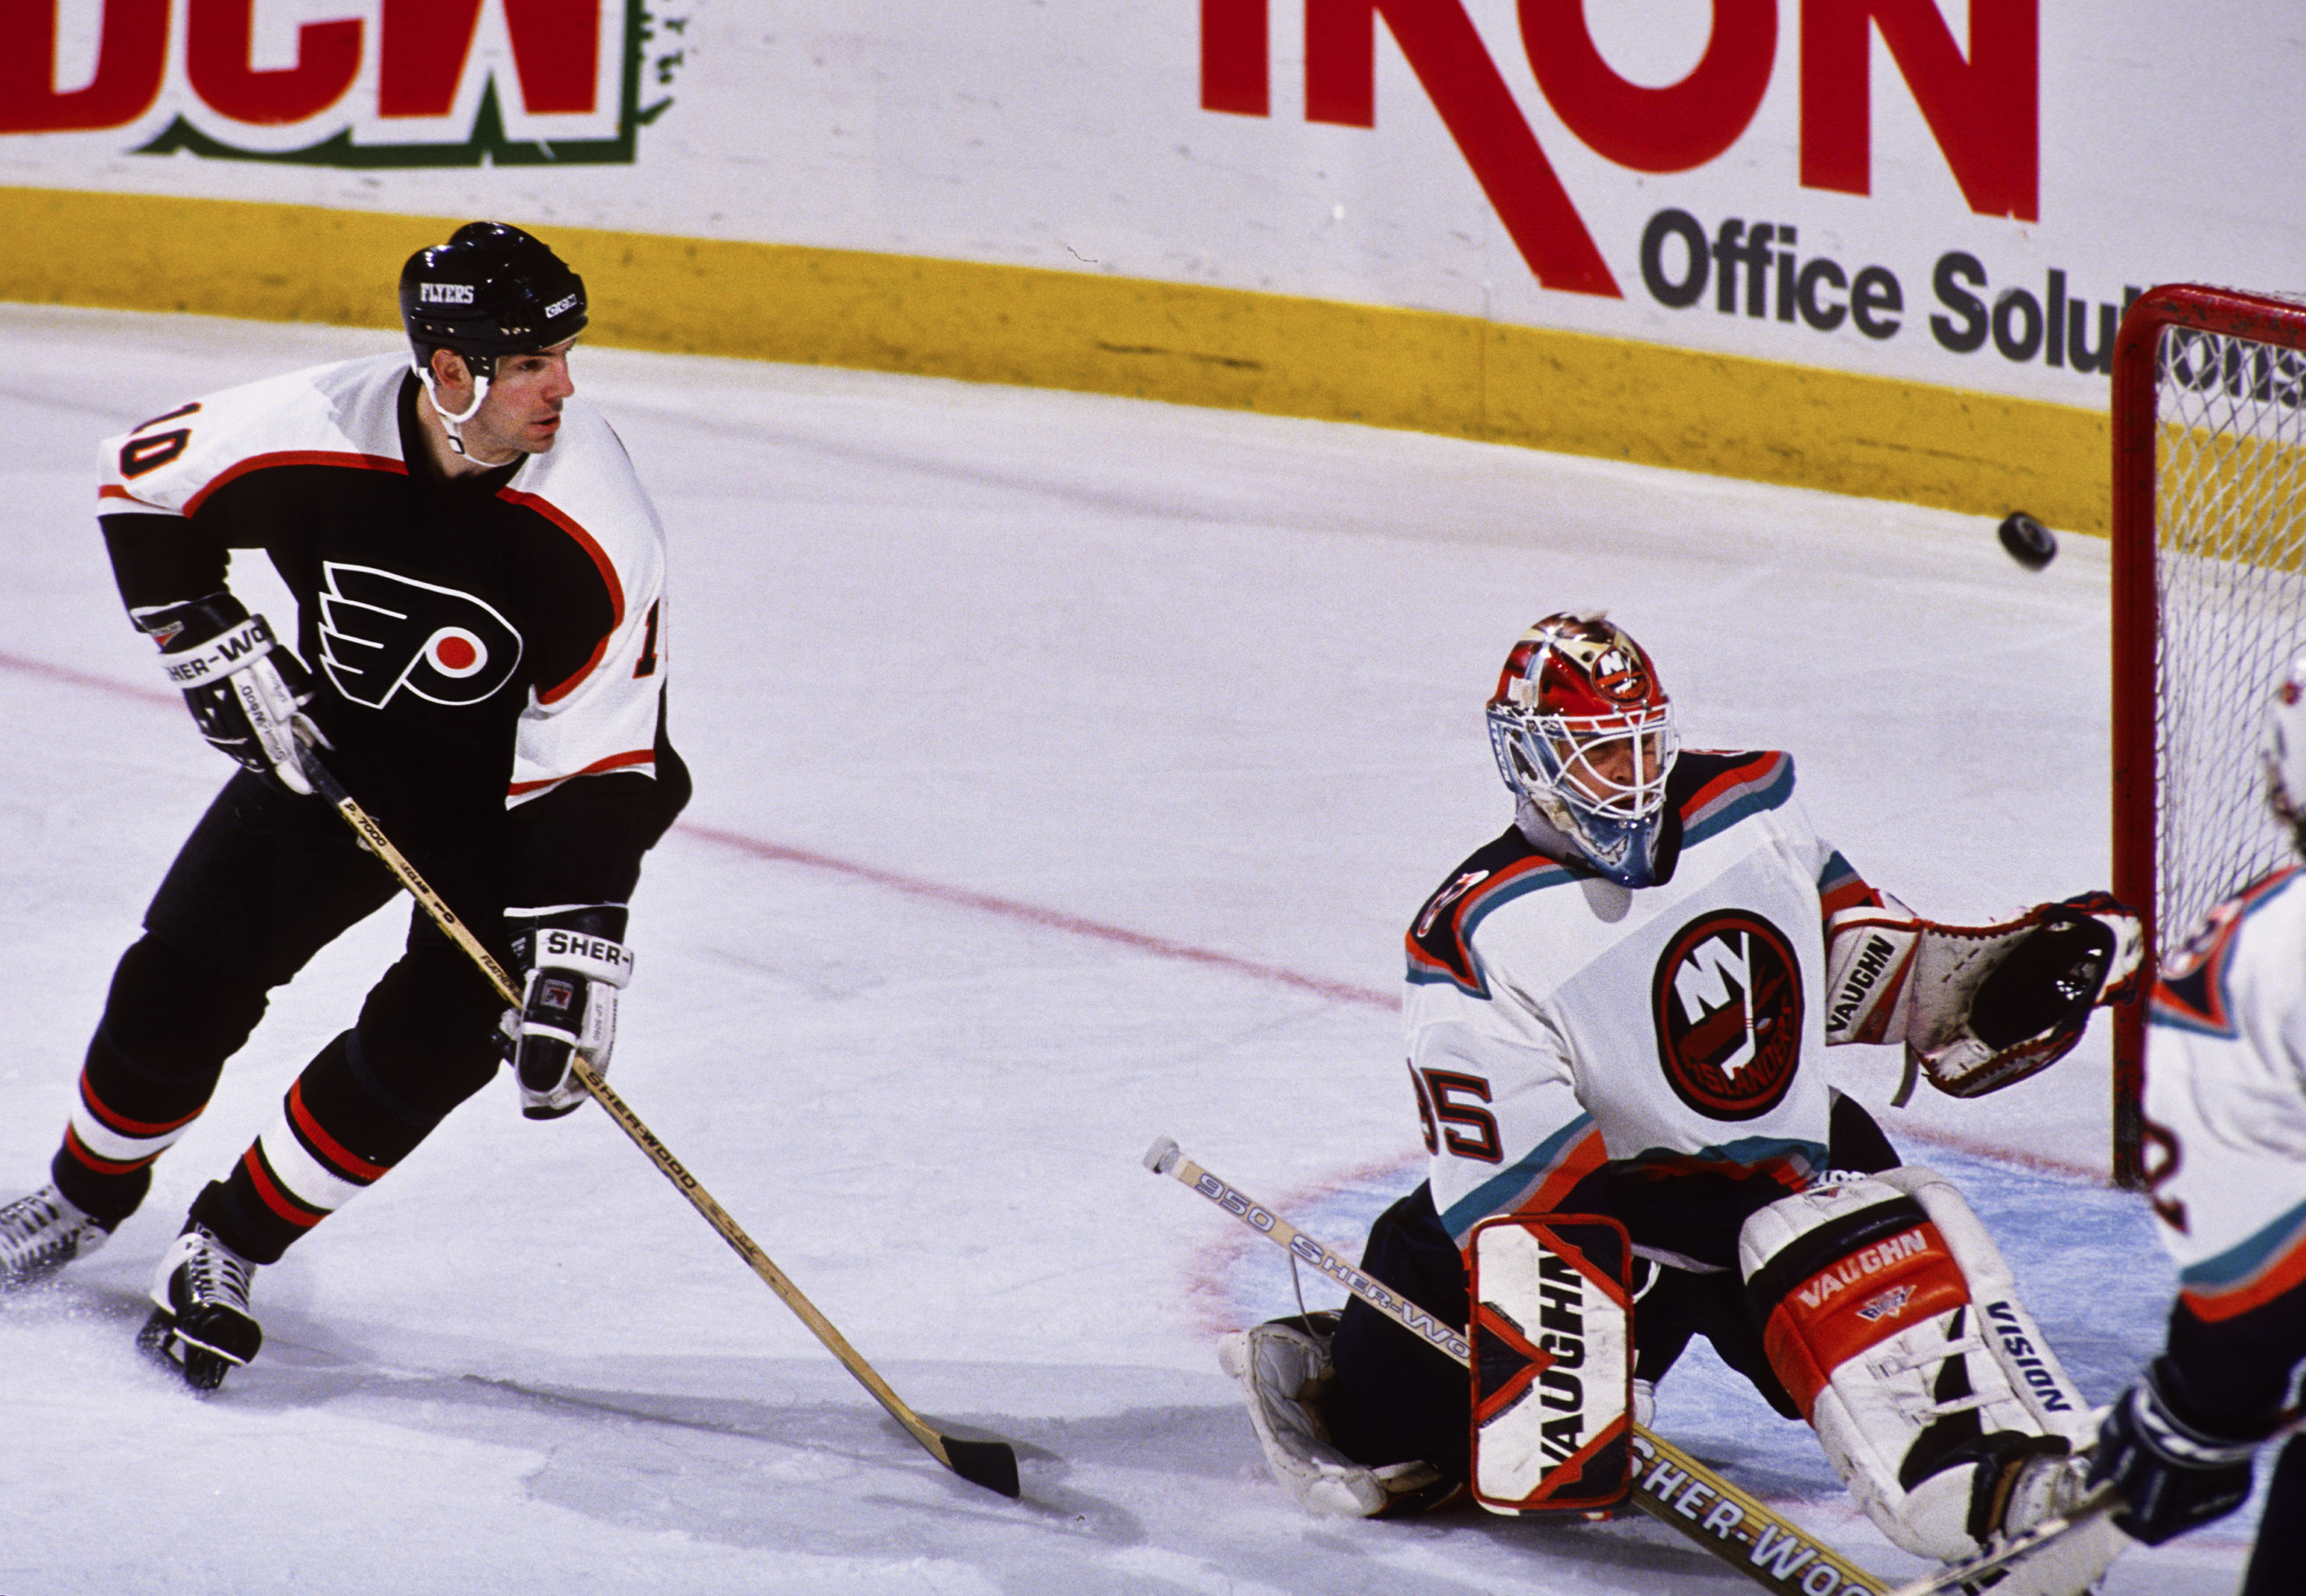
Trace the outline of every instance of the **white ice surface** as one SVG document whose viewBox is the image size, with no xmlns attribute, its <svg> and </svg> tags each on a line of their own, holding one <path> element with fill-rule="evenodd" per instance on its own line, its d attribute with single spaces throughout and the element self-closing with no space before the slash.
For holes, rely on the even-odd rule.
<svg viewBox="0 0 2306 1596">
<path fill-rule="evenodd" d="M 405 929 L 397 909 L 348 936 L 287 991 L 113 1245 L 56 1285 L 0 1302 L 0 1592 L 1682 1592 L 1751 1587 L 1644 1519 L 1565 1529 L 1472 1516 L 1409 1525 L 1309 1521 L 1267 1479 L 1210 1338 L 1292 1301 L 1282 1254 L 1138 1161 L 1157 1132 L 1341 1248 L 1419 1174 L 1393 1009 L 1404 919 L 1444 871 L 1507 821 L 1478 712 L 1507 644 L 1540 613 L 1607 604 L 1656 653 L 1694 746 L 1789 747 L 1813 814 L 1862 872 L 1928 914 L 1971 918 L 2105 881 L 2105 548 L 2077 538 L 2038 576 L 2009 562 L 1984 521 L 1402 433 L 1084 397 L 596 350 L 576 370 L 625 437 L 671 529 L 672 724 L 698 796 L 646 869 L 614 1080 L 648 1123 L 916 1407 L 954 1430 L 1015 1442 L 1026 1494 L 1012 1504 L 950 1477 L 920 1453 L 598 1113 L 531 1125 L 500 1081 L 259 1281 L 263 1356 L 201 1403 L 132 1353 L 149 1267 L 192 1193 L 239 1154 L 303 1060 L 348 1020 Z M 0 1184 L 41 1179 L 111 968 L 178 841 L 224 776 L 124 623 L 91 518 L 94 440 L 226 382 L 389 344 L 372 333 L 0 308 L 8 590 L 0 598 L 0 934 L 12 1023 L 0 1065 Z M 2099 1037 L 2056 1071 L 2000 1097 L 1892 1110 L 1889 1054 L 1831 1061 L 1908 1149 L 1964 1180 L 2083 1387 L 2104 1401 L 2157 1344 L 2170 1278 L 2136 1203 L 2105 1189 L 2106 1052 Z M 1664 1386 L 1659 1425 L 1890 1575 L 1917 1571 L 1849 1508 L 1810 1439 L 1697 1349 Z M 2116 1592 L 2230 1591 L 2248 1518 L 2117 1566 Z"/>
</svg>

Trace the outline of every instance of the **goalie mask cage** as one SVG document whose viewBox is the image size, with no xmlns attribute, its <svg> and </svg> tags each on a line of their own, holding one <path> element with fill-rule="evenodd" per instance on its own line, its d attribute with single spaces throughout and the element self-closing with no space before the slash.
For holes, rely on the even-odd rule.
<svg viewBox="0 0 2306 1596">
<path fill-rule="evenodd" d="M 2306 302 L 2185 284 L 2153 288 L 2127 311 L 2116 343 L 2112 388 L 2112 604 L 2113 883 L 2115 895 L 2142 912 L 2149 961 L 2185 935 L 2209 908 L 2293 856 L 2289 839 L 2268 810 L 2259 751 L 2264 709 L 2286 662 L 2306 641 Z M 2141 997 L 2116 1016 L 2113 1114 L 2114 1179 L 2127 1187 L 2144 1183 L 2142 1081 L 2147 1004 Z"/>
</svg>

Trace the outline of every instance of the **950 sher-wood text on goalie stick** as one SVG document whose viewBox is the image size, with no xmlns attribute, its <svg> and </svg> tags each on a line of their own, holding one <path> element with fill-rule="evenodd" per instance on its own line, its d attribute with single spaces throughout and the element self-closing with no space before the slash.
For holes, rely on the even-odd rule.
<svg viewBox="0 0 2306 1596">
<path fill-rule="evenodd" d="M 1635 1468 L 1630 1496 L 1636 1505 L 1770 1591 L 1787 1596 L 1888 1596 L 1889 1587 L 1680 1448 L 1637 1424 L 1632 1426 Z M 1461 1365 L 1470 1365 L 1471 1347 L 1463 1330 L 1426 1311 L 1220 1178 L 1183 1156 L 1176 1142 L 1166 1137 L 1156 1139 L 1143 1159 L 1149 1171 L 1172 1176 Z"/>
<path fill-rule="evenodd" d="M 570 1069 L 583 1086 L 741 1259 L 753 1269 L 916 1441 L 936 1460 L 965 1480 L 1012 1498 L 1021 1494 L 1014 1451 L 1005 1441 L 962 1439 L 936 1431 L 907 1404 L 718 1203 L 628 1106 L 581 1057 L 572 1057 Z M 445 933 L 478 967 L 507 1004 L 517 1010 L 523 1003 L 517 985 L 442 898 L 431 888 L 361 806 L 308 748 L 302 752 L 303 769 L 317 792 L 326 798 Z"/>
</svg>

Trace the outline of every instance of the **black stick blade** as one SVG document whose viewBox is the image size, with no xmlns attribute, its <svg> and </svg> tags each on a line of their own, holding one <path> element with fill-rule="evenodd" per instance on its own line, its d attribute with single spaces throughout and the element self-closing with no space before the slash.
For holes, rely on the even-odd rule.
<svg viewBox="0 0 2306 1596">
<path fill-rule="evenodd" d="M 970 1441 L 939 1436 L 944 1461 L 952 1471 L 965 1480 L 1012 1499 L 1021 1495 L 1015 1454 L 1008 1444 L 997 1441 Z"/>
</svg>

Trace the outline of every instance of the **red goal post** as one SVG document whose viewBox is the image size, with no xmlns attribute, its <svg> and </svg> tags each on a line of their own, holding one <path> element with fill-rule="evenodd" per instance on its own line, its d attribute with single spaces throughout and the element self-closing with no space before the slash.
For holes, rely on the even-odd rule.
<svg viewBox="0 0 2306 1596">
<path fill-rule="evenodd" d="M 2149 959 L 2185 935 L 2207 909 L 2293 855 L 2265 805 L 2258 745 L 2264 706 L 2284 665 L 2306 642 L 2306 301 L 2192 285 L 2154 287 L 2128 308 L 2116 341 L 2112 378 L 2112 654 L 2113 883 L 2115 895 L 2143 913 Z M 2114 1175 L 2122 1186 L 2143 1184 L 2144 1000 L 2117 1014 L 2113 1093 Z"/>
</svg>

